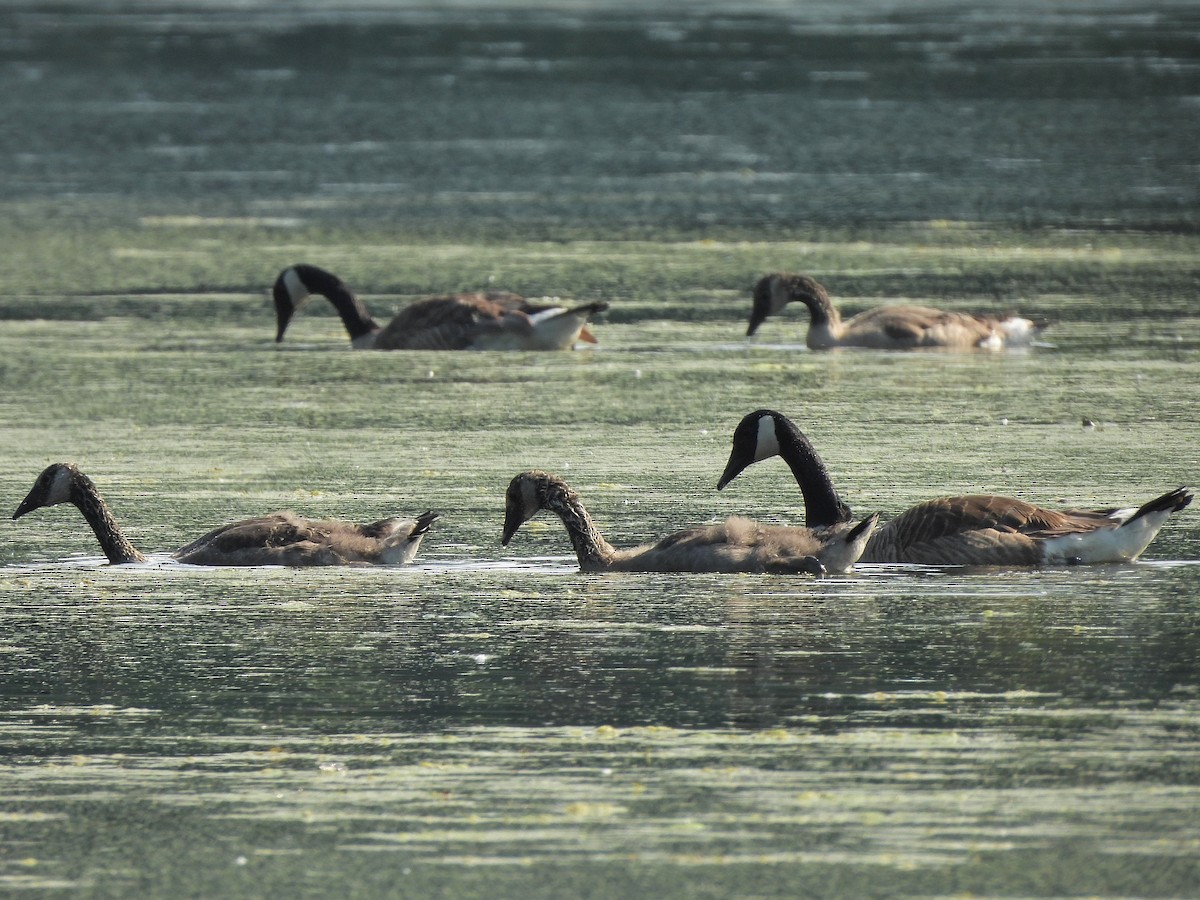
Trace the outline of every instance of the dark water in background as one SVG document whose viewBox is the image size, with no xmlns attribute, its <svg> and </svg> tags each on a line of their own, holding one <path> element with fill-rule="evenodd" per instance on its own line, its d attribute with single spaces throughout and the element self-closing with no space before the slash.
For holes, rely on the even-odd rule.
<svg viewBox="0 0 1200 900">
<path fill-rule="evenodd" d="M 0 7 L 5 94 L 0 135 L 8 159 L 0 183 L 9 198 L 127 201 L 146 214 L 236 210 L 266 216 L 391 221 L 405 229 L 469 234 L 516 226 L 563 236 L 667 233 L 719 227 L 771 228 L 937 218 L 1028 224 L 1107 223 L 1131 226 L 1195 222 L 1199 132 L 1196 10 L 1189 4 L 1024 4 L 993 9 L 954 3 L 745 6 L 624 4 L 415 8 L 326 3 L 221 7 L 144 3 L 50 9 L 7 2 Z"/>
<path fill-rule="evenodd" d="M 857 510 L 895 510 L 955 486 L 1095 505 L 1139 501 L 1195 474 L 1198 323 L 1194 317 L 1200 16 L 1191 5 L 978 8 L 954 4 L 741 8 L 375 9 L 328 5 L 175 8 L 163 3 L 66 8 L 0 3 L 0 192 L 9 257 L 0 280 L 0 475 L 6 515 L 47 461 L 80 457 L 140 544 L 153 551 L 179 545 L 216 522 L 281 506 L 366 519 L 419 504 L 447 510 L 412 570 L 307 572 L 103 568 L 72 510 L 48 510 L 5 527 L 0 573 L 0 888 L 33 895 L 154 896 L 1196 896 L 1200 818 L 1200 531 L 1189 509 L 1134 567 L 995 573 L 876 568 L 834 579 L 577 576 L 557 526 L 525 528 L 508 551 L 497 546 L 502 485 L 527 465 L 565 468 L 618 544 L 731 512 L 794 515 L 796 496 L 781 467 L 764 465 L 718 496 L 711 490 L 739 415 L 769 402 L 805 419 Z M 366 273 L 376 289 L 434 289 L 447 268 L 519 273 L 615 293 L 600 352 L 553 358 L 345 354 L 337 328 L 313 314 L 279 353 L 260 294 L 278 266 L 318 247 Z M 845 290 L 936 296 L 1038 280 L 1038 309 L 1057 318 L 1055 351 L 982 359 L 802 354 L 794 343 L 744 347 L 745 269 L 768 263 L 736 244 L 817 231 Z M 1177 247 L 1129 233 L 1109 251 L 1030 231 L 1030 248 L 857 248 L 855 225 L 926 219 L 1177 230 Z M 518 240 L 642 238 L 650 245 L 533 247 Z M 779 342 L 798 340 L 798 316 L 770 322 Z M 710 250 L 664 243 L 675 236 L 727 239 Z M 442 243 L 406 255 L 392 246 L 413 235 Z"/>
</svg>

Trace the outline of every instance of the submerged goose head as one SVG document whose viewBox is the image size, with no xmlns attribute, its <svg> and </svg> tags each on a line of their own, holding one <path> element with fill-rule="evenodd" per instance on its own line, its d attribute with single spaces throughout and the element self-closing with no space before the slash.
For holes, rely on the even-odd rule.
<svg viewBox="0 0 1200 900">
<path fill-rule="evenodd" d="M 746 336 L 752 336 L 765 319 L 781 312 L 790 301 L 801 301 L 813 311 L 827 316 L 832 309 L 831 302 L 823 286 L 814 279 L 805 275 L 786 275 L 777 273 L 764 276 L 757 283 L 753 292 L 752 309 Z"/>
<path fill-rule="evenodd" d="M 505 502 L 505 516 L 501 544 L 507 546 L 518 529 L 543 509 L 553 512 L 559 512 L 573 503 L 578 503 L 578 495 L 561 479 L 549 473 L 538 470 L 530 470 L 513 477 L 506 491 Z"/>
<path fill-rule="evenodd" d="M 314 265 L 296 264 L 281 271 L 274 284 L 272 292 L 277 321 L 276 343 L 281 342 L 291 319 L 299 308 L 314 294 L 326 297 L 339 313 L 353 342 L 359 341 L 379 330 L 379 325 L 371 318 L 362 304 L 342 279 L 332 273 Z"/>
</svg>

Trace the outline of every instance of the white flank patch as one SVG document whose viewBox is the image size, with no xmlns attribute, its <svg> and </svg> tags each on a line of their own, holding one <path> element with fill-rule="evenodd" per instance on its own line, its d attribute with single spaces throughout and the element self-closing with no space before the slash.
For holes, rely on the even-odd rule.
<svg viewBox="0 0 1200 900">
<path fill-rule="evenodd" d="M 416 558 L 423 535 L 411 539 L 408 535 L 407 530 L 398 535 L 394 525 L 393 531 L 385 539 L 385 546 L 380 556 L 384 565 L 406 565 L 412 563 Z M 411 522 L 402 521 L 397 522 L 397 526 L 401 525 L 410 526 Z"/>
<path fill-rule="evenodd" d="M 976 343 L 979 349 L 992 350 L 1001 350 L 1004 346 L 1004 339 L 994 329 L 988 337 Z"/>
<path fill-rule="evenodd" d="M 503 317 L 501 330 L 497 333 L 481 335 L 472 343 L 472 349 L 485 350 L 571 350 L 579 337 L 580 332 L 585 325 L 588 313 L 582 310 L 570 311 L 563 307 L 556 307 L 531 314 L 507 314 Z"/>
<path fill-rule="evenodd" d="M 310 294 L 310 291 L 293 267 L 289 267 L 283 274 L 282 278 L 290 299 L 294 306 L 299 307 Z"/>
<path fill-rule="evenodd" d="M 1064 536 L 1047 540 L 1044 545 L 1045 563 L 1051 565 L 1075 562 L 1085 564 L 1132 562 L 1140 555 L 1154 538 L 1170 514 L 1170 509 L 1147 514 L 1117 528 Z M 1129 510 L 1121 510 L 1112 517 L 1117 518 L 1124 514 L 1130 514 Z"/>
<path fill-rule="evenodd" d="M 1037 332 L 1034 323 L 1028 319 L 1014 316 L 1004 320 L 999 324 L 1008 343 L 1015 345 L 1024 345 L 1032 342 Z"/>
<path fill-rule="evenodd" d="M 1128 507 L 1113 510 L 1107 517 L 1118 522 L 1124 523 L 1137 512 L 1138 507 Z"/>
<path fill-rule="evenodd" d="M 536 348 L 570 350 L 579 338 L 579 335 L 587 320 L 587 312 L 568 312 L 562 308 L 553 310 L 553 314 L 541 313 L 534 317 L 533 326 L 537 339 Z"/>
<path fill-rule="evenodd" d="M 759 418 L 759 426 L 755 449 L 754 461 L 758 462 L 779 454 L 780 448 L 776 431 L 776 423 L 774 418 L 768 415 L 764 415 Z"/>
</svg>

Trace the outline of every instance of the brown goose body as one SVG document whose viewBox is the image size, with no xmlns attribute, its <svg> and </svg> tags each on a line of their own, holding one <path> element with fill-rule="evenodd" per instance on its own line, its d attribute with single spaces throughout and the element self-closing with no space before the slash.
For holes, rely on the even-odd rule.
<svg viewBox="0 0 1200 900">
<path fill-rule="evenodd" d="M 1190 501 L 1190 493 L 1175 490 L 1152 501 L 1143 509 L 1059 510 L 1045 508 L 1010 497 L 995 495 L 969 495 L 940 498 L 917 504 L 883 525 L 862 556 L 864 562 L 904 562 L 934 565 L 1030 566 L 1134 561 L 1158 531 L 1135 528 L 1150 513 L 1164 514 L 1185 507 Z M 1126 535 L 1118 534 L 1122 526 L 1128 524 L 1134 512 L 1141 513 Z M 1088 559 L 1089 552 L 1100 554 L 1094 559 Z"/>
<path fill-rule="evenodd" d="M 430 510 L 412 519 L 390 518 L 364 525 L 338 520 L 306 519 L 286 510 L 221 526 L 169 554 L 177 562 L 206 566 L 329 566 L 404 565 L 416 558 L 422 537 L 439 515 Z M 61 503 L 73 503 L 87 519 L 110 563 L 146 562 L 146 558 L 125 536 L 94 483 L 73 464 L 59 462 L 46 468 L 12 516 L 14 520 L 36 509 Z"/>
<path fill-rule="evenodd" d="M 968 495 L 937 498 L 919 503 L 875 529 L 860 559 L 864 562 L 981 566 L 1028 566 L 1131 562 L 1141 555 L 1171 514 L 1189 506 L 1193 496 L 1190 490 L 1181 486 L 1137 507 L 1090 510 L 1053 510 L 1001 495 Z M 828 472 L 806 436 L 786 416 L 771 410 L 759 410 L 744 417 L 735 430 L 730 457 L 717 486 L 721 490 L 748 466 L 776 455 L 785 459 L 806 499 L 812 491 L 821 497 L 837 496 Z M 827 500 L 821 504 L 806 503 L 806 525 L 815 528 L 836 526 L 850 517 L 848 505 Z"/>
<path fill-rule="evenodd" d="M 751 336 L 768 316 L 780 312 L 789 302 L 802 302 L 810 311 L 810 323 L 805 342 L 810 349 L 821 350 L 843 347 L 898 350 L 938 348 L 959 349 L 996 349 L 1029 344 L 1042 328 L 1031 320 L 1016 316 L 1003 317 L 972 314 L 914 305 L 889 305 L 865 311 L 844 321 L 823 287 L 811 277 L 803 275 L 773 274 L 761 278 L 754 289 L 752 312 L 747 334 Z"/>
<path fill-rule="evenodd" d="M 577 342 L 596 343 L 586 324 L 591 316 L 609 307 L 604 301 L 567 307 L 553 303 L 536 303 L 510 292 L 482 292 L 445 295 L 416 301 L 400 311 L 387 325 L 381 326 L 370 314 L 362 302 L 339 277 L 314 265 L 298 264 L 282 270 L 272 287 L 277 320 L 277 342 L 281 342 L 293 314 L 312 294 L 326 297 L 336 309 L 347 330 L 353 349 L 398 350 L 571 350 Z"/>
<path fill-rule="evenodd" d="M 854 566 L 879 518 L 873 515 L 855 526 L 848 524 L 820 532 L 804 528 L 766 525 L 740 517 L 730 517 L 724 523 L 686 528 L 656 542 L 619 550 L 604 539 L 577 495 L 560 477 L 541 471 L 528 471 L 515 476 L 506 492 L 506 511 L 502 543 L 506 546 L 521 524 L 543 509 L 558 514 L 569 534 L 581 571 L 756 573 L 802 573 L 843 572 Z"/>
</svg>

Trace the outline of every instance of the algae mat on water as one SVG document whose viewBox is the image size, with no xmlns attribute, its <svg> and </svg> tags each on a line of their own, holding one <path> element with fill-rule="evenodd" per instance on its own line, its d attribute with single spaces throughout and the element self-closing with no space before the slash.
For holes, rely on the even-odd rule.
<svg viewBox="0 0 1200 900">
<path fill-rule="evenodd" d="M 1198 326 L 1185 310 L 1080 322 L 1072 307 L 1102 307 L 1090 293 L 1031 296 L 1030 307 L 1055 319 L 1051 345 L 1008 354 L 808 353 L 796 315 L 772 318 L 769 337 L 746 342 L 747 293 L 696 287 L 598 322 L 599 348 L 570 354 L 353 354 L 336 319 L 307 309 L 287 344 L 274 346 L 272 315 L 262 290 L 118 296 L 124 314 L 106 317 L 85 293 L 38 298 L 56 318 L 9 319 L 1 335 L 3 491 L 15 504 L 46 461 L 73 457 L 93 475 L 140 547 L 161 553 L 223 521 L 280 507 L 363 520 L 435 507 L 444 513 L 408 571 L 106 569 L 74 510 L 50 509 L 8 527 L 0 572 L 7 791 L 0 832 L 14 860 L 0 876 L 9 887 L 108 895 L 273 894 L 565 896 L 791 894 L 798 883 L 841 896 L 940 895 L 995 885 L 1036 894 L 1062 882 L 1091 893 L 1179 894 L 1197 875 L 1190 850 L 1196 803 L 1196 606 L 1200 529 L 1187 509 L 1135 566 L 1025 573 L 974 573 L 879 567 L 819 582 L 799 578 L 579 577 L 558 524 L 537 520 L 500 549 L 503 485 L 531 465 L 566 474 L 619 545 L 734 512 L 797 522 L 802 504 L 783 466 L 762 466 L 719 494 L 714 490 L 737 419 L 759 405 L 785 409 L 813 436 L 855 510 L 894 512 L 934 494 L 989 489 L 1068 506 L 1137 502 L 1195 474 Z M 743 276 L 740 252 L 771 257 L 770 245 L 734 249 L 642 245 L 629 262 L 711 253 L 730 284 Z M 588 283 L 621 261 L 567 244 L 556 257 L 567 283 Z M 814 247 L 849 269 L 861 248 Z M 1031 271 L 1053 272 L 1052 253 L 1024 252 Z M 1187 264 L 1164 252 L 1157 269 L 1185 279 Z M 951 246 L 930 268 L 963 264 L 965 246 Z M 404 300 L 385 289 L 368 297 L 374 307 Z"/>
<path fill-rule="evenodd" d="M 993 490 L 1055 505 L 1135 504 L 1196 476 L 1200 385 L 1195 173 L 1196 13 L 1186 4 L 978 7 L 970 4 L 697 6 L 431 7 L 274 4 L 63 7 L 64 15 L 5 2 L 0 185 L 0 492 L 8 515 L 47 462 L 72 458 L 91 474 L 138 546 L 160 555 L 221 522 L 277 508 L 364 520 L 433 507 L 442 511 L 415 566 L 396 570 L 248 570 L 103 566 L 82 518 L 62 506 L 6 524 L 0 547 L 0 887 L 48 896 L 1066 896 L 1186 896 L 1194 892 L 1200 760 L 1200 517 L 1183 510 L 1135 566 L 992 572 L 871 566 L 834 578 L 578 575 L 559 524 L 538 518 L 500 548 L 504 485 L 534 465 L 567 476 L 617 545 L 739 512 L 796 523 L 803 508 L 786 468 L 771 460 L 716 493 L 734 424 L 758 406 L 783 410 L 812 437 L 856 513 L 894 513 L 935 494 Z M 351 353 L 330 309 L 311 303 L 278 346 L 267 289 L 283 265 L 320 263 L 348 280 L 378 317 L 422 294 L 489 287 L 610 302 L 596 348 L 568 354 Z M 772 269 L 816 275 L 846 313 L 897 300 L 1049 318 L 1044 346 L 1007 354 L 808 353 L 801 310 L 788 310 L 745 339 L 751 284 Z"/>
</svg>

